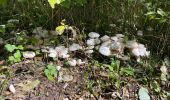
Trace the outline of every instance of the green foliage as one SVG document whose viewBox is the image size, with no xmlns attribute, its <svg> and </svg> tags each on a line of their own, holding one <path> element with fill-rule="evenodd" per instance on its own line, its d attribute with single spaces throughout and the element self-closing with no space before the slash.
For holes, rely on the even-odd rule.
<svg viewBox="0 0 170 100">
<path fill-rule="evenodd" d="M 5 47 L 7 51 L 12 52 L 15 50 L 23 50 L 24 49 L 22 45 L 16 46 L 17 45 L 6 44 Z"/>
<path fill-rule="evenodd" d="M 5 47 L 6 50 L 11 53 L 9 57 L 8 56 L 8 60 L 11 64 L 12 63 L 20 62 L 22 57 L 21 53 L 21 49 L 22 50 L 25 48 L 21 45 L 18 45 L 18 46 L 10 44 L 6 44 Z"/>
<path fill-rule="evenodd" d="M 56 67 L 54 65 L 50 64 L 48 64 L 46 69 L 44 71 L 45 75 L 50 81 L 54 81 L 54 78 L 57 77 L 58 72 L 57 71 Z"/>
<path fill-rule="evenodd" d="M 152 89 L 156 92 L 160 92 L 161 91 L 161 87 L 159 85 L 157 81 L 152 81 L 154 82 L 150 82 L 152 83 L 150 84 Z"/>
<path fill-rule="evenodd" d="M 73 1 L 69 0 L 48 0 L 49 3 L 52 9 L 53 8 L 54 9 L 55 8 L 55 4 L 57 4 L 67 8 L 69 8 L 71 3 L 72 2 L 77 5 L 83 6 L 83 5 L 87 3 L 87 1 L 85 0 L 71 0 Z"/>
<path fill-rule="evenodd" d="M 131 67 L 127 67 L 129 68 L 122 68 L 120 69 L 120 73 L 121 75 L 130 76 L 134 76 L 134 69 Z"/>
</svg>

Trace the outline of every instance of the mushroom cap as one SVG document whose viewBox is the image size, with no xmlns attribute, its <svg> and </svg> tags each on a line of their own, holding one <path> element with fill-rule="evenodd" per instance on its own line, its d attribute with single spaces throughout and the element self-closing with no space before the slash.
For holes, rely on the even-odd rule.
<svg viewBox="0 0 170 100">
<path fill-rule="evenodd" d="M 99 51 L 102 55 L 106 56 L 110 56 L 111 55 L 111 51 L 109 47 L 105 46 L 101 46 L 99 49 Z"/>
<path fill-rule="evenodd" d="M 94 46 L 95 44 L 95 39 L 88 39 L 86 43 L 87 43 L 88 46 Z"/>
<path fill-rule="evenodd" d="M 138 47 L 138 43 L 134 40 L 130 41 L 128 41 L 126 45 L 126 47 L 130 49 L 137 48 Z"/>
<path fill-rule="evenodd" d="M 76 66 L 77 62 L 75 59 L 72 59 L 68 61 L 68 64 L 71 66 Z"/>
<path fill-rule="evenodd" d="M 87 54 L 91 54 L 95 51 L 92 50 L 88 50 L 84 52 Z"/>
<path fill-rule="evenodd" d="M 74 43 L 69 47 L 69 51 L 74 51 L 82 49 L 82 48 L 83 47 L 78 44 Z"/>
<path fill-rule="evenodd" d="M 34 58 L 36 54 L 34 53 L 36 52 L 30 51 L 26 51 L 22 53 L 24 58 L 30 58 L 30 59 Z"/>
<path fill-rule="evenodd" d="M 87 35 L 91 38 L 98 38 L 100 35 L 98 33 L 94 32 L 91 32 Z"/>
<path fill-rule="evenodd" d="M 100 38 L 102 42 L 104 42 L 110 40 L 110 37 L 107 35 L 105 35 Z"/>
</svg>

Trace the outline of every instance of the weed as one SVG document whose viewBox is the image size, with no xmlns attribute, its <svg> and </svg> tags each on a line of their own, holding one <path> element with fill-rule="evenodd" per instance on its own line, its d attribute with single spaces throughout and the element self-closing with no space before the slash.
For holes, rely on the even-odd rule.
<svg viewBox="0 0 170 100">
<path fill-rule="evenodd" d="M 45 75 L 50 81 L 54 81 L 54 78 L 57 77 L 58 72 L 56 68 L 53 64 L 48 64 L 45 70 L 44 71 Z"/>
<path fill-rule="evenodd" d="M 8 56 L 8 61 L 12 64 L 18 62 L 20 62 L 22 57 L 21 53 L 22 52 L 20 51 L 24 49 L 22 45 L 18 45 L 18 46 L 10 44 L 6 44 L 5 47 L 5 48 L 10 54 L 9 58 Z"/>
</svg>

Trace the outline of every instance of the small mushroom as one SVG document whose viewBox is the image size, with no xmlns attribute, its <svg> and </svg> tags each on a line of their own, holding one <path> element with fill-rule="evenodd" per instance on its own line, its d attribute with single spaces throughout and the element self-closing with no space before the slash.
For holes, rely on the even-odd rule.
<svg viewBox="0 0 170 100">
<path fill-rule="evenodd" d="M 109 47 L 105 46 L 101 46 L 99 49 L 99 51 L 102 55 L 106 56 L 110 56 L 111 55 L 111 51 Z"/>
<path fill-rule="evenodd" d="M 109 36 L 105 35 L 104 36 L 100 38 L 102 42 L 108 41 L 110 38 Z"/>
<path fill-rule="evenodd" d="M 91 38 L 98 38 L 100 35 L 98 33 L 94 32 L 91 32 L 87 35 Z"/>
<path fill-rule="evenodd" d="M 68 64 L 71 66 L 76 66 L 77 62 L 75 59 L 72 59 L 68 61 Z"/>
<path fill-rule="evenodd" d="M 80 44 L 73 43 L 69 48 L 70 51 L 74 51 L 82 49 L 82 46 L 78 45 Z"/>
<path fill-rule="evenodd" d="M 92 50 L 88 50 L 84 52 L 87 54 L 91 54 L 95 51 Z"/>
<path fill-rule="evenodd" d="M 9 88 L 10 92 L 12 92 L 14 95 L 16 92 L 15 88 L 13 84 L 10 84 Z"/>
<path fill-rule="evenodd" d="M 95 43 L 95 39 L 88 39 L 86 43 L 88 46 L 94 46 L 96 42 Z"/>
<path fill-rule="evenodd" d="M 26 51 L 24 52 L 23 53 L 23 57 L 25 58 L 29 58 L 30 59 L 34 58 L 36 54 L 34 53 L 36 52 L 30 51 Z"/>
</svg>

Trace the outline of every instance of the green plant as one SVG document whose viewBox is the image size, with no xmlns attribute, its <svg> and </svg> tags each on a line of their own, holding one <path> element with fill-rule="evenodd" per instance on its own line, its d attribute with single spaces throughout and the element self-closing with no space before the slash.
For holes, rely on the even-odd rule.
<svg viewBox="0 0 170 100">
<path fill-rule="evenodd" d="M 6 44 L 5 47 L 6 50 L 11 53 L 8 58 L 8 60 L 10 63 L 14 63 L 22 61 L 21 60 L 22 55 L 21 54 L 21 50 L 23 50 L 24 49 L 22 45 L 17 45 L 19 46 L 8 44 Z"/>
<path fill-rule="evenodd" d="M 55 8 L 55 4 L 57 4 L 67 8 L 69 8 L 71 3 L 82 6 L 88 2 L 85 0 L 48 0 L 49 3 L 52 9 L 53 8 L 54 9 Z"/>
<path fill-rule="evenodd" d="M 56 68 L 53 64 L 48 64 L 45 70 L 44 71 L 45 75 L 50 81 L 54 81 L 54 78 L 57 77 L 58 72 Z"/>
<path fill-rule="evenodd" d="M 131 67 L 127 67 L 129 68 L 121 68 L 120 71 L 120 75 L 130 76 L 134 76 L 134 72 L 135 72 L 133 68 Z"/>
</svg>

